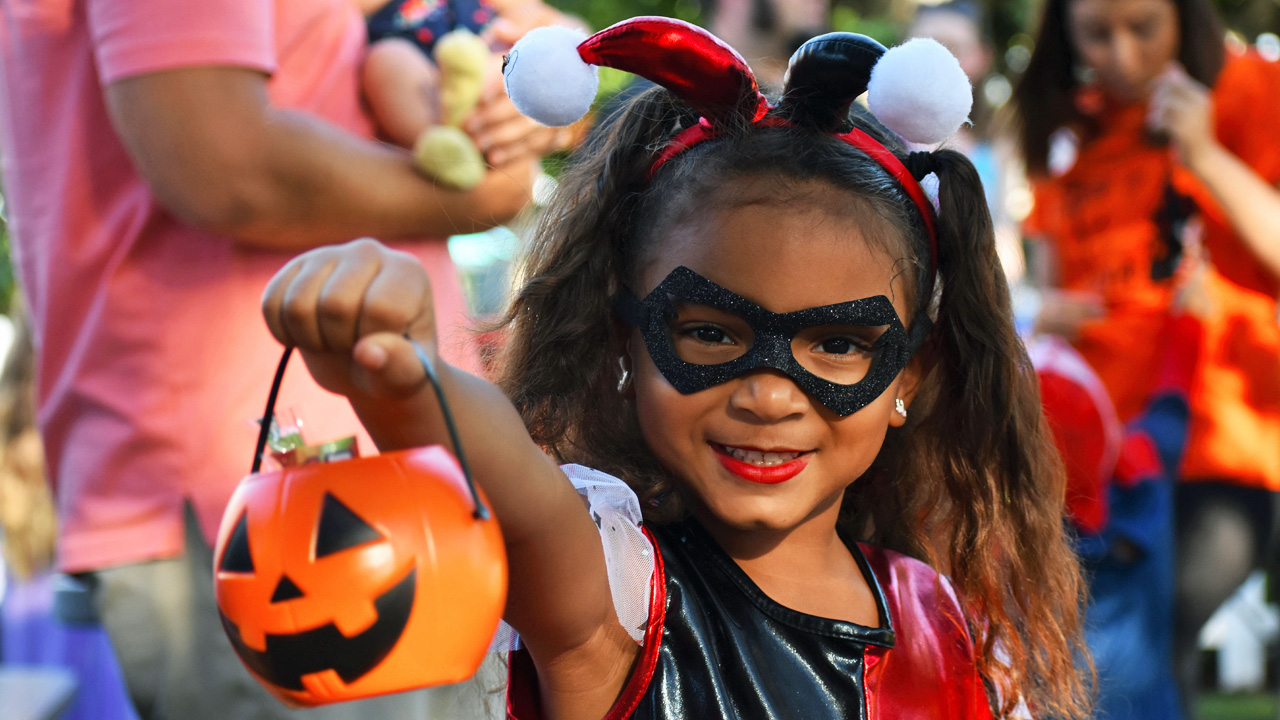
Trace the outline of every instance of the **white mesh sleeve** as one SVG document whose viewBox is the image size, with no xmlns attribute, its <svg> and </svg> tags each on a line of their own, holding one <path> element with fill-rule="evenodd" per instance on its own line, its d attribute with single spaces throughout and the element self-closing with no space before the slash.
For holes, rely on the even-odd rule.
<svg viewBox="0 0 1280 720">
<path fill-rule="evenodd" d="M 628 485 L 620 479 L 584 466 L 571 464 L 561 467 L 581 496 L 593 521 L 599 529 L 612 598 L 619 621 L 637 643 L 642 643 L 648 621 L 650 598 L 650 580 L 655 566 L 654 549 L 640 526 L 642 519 L 638 498 Z M 519 648 L 518 634 L 503 621 L 489 649 L 494 652 L 503 652 Z"/>
<path fill-rule="evenodd" d="M 650 580 L 655 566 L 654 549 L 640 526 L 642 519 L 638 498 L 628 485 L 616 477 L 579 465 L 567 465 L 562 468 L 586 503 L 592 519 L 599 528 L 613 601 L 620 622 L 634 640 L 641 643 L 648 621 L 650 598 Z"/>
</svg>

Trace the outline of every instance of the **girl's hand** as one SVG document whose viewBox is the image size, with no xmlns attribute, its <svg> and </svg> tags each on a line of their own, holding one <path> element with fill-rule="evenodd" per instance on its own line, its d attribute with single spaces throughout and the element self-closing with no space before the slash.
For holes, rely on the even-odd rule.
<svg viewBox="0 0 1280 720">
<path fill-rule="evenodd" d="M 1187 74 L 1179 63 L 1171 64 L 1157 80 L 1149 102 L 1147 120 L 1148 126 L 1155 130 L 1167 133 L 1185 163 L 1194 169 L 1198 160 L 1217 144 L 1214 126 L 1212 97 L 1209 90 Z"/>
<path fill-rule="evenodd" d="M 435 328 L 430 283 L 419 261 L 409 254 L 394 251 L 368 238 L 341 245 L 317 248 L 294 259 L 278 272 L 265 289 L 262 305 L 264 317 L 273 335 L 282 343 L 298 348 L 315 380 L 327 390 L 349 397 L 409 399 L 424 387 L 425 373 L 407 337 L 417 340 L 435 360 Z"/>
<path fill-rule="evenodd" d="M 614 607 L 599 533 L 580 497 L 553 459 L 532 441 L 519 413 L 495 385 L 439 362 L 439 380 L 450 401 L 459 443 L 468 450 L 471 470 L 501 525 L 511 571 L 505 618 L 519 633 L 538 667 L 539 679 L 564 710 L 561 717 L 602 717 L 623 690 L 640 650 L 619 622 Z M 318 248 L 293 260 L 272 279 L 263 298 L 264 315 L 275 338 L 300 350 L 314 379 L 329 391 L 345 395 L 381 452 L 449 442 L 450 434 L 408 335 L 433 357 L 436 333 L 429 280 L 417 259 L 365 239 L 340 246 Z"/>
<path fill-rule="evenodd" d="M 1045 290 L 1041 300 L 1042 304 L 1034 324 L 1034 333 L 1058 335 L 1069 341 L 1075 340 L 1085 323 L 1105 316 L 1105 310 L 1101 296 L 1094 293 L 1060 290 Z"/>
</svg>

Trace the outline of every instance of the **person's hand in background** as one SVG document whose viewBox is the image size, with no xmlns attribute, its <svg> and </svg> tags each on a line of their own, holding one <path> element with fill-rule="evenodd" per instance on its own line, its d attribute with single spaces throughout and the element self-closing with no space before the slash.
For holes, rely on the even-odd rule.
<svg viewBox="0 0 1280 720">
<path fill-rule="evenodd" d="M 1041 299 L 1041 306 L 1034 325 L 1034 332 L 1038 334 L 1050 334 L 1059 336 L 1069 341 L 1076 339 L 1082 327 L 1090 321 L 1103 317 L 1106 313 L 1102 298 L 1095 293 L 1055 289 L 1045 289 Z"/>
<path fill-rule="evenodd" d="M 1185 164 L 1195 170 L 1198 163 L 1217 142 L 1214 129 L 1212 96 L 1209 89 L 1189 76 L 1180 64 L 1173 62 L 1157 80 L 1148 105 L 1147 124 L 1153 130 L 1167 134 Z"/>
<path fill-rule="evenodd" d="M 587 26 L 578 18 L 566 14 L 548 5 L 540 0 L 491 0 L 490 5 L 498 15 L 485 30 L 482 36 L 489 41 L 492 47 L 503 49 L 510 47 L 530 30 L 540 27 L 556 25 L 570 27 L 587 31 Z"/>
<path fill-rule="evenodd" d="M 506 95 L 501 70 L 501 58 L 495 58 L 477 107 L 463 124 L 463 128 L 473 139 L 490 166 L 499 169 L 522 161 L 535 160 L 549 153 L 569 148 L 573 133 L 569 128 L 553 128 L 544 126 L 522 115 Z"/>
</svg>

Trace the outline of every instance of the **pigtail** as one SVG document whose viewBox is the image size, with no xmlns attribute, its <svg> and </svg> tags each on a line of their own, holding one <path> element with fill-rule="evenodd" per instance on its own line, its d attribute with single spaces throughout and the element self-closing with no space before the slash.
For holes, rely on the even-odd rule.
<svg viewBox="0 0 1280 720">
<path fill-rule="evenodd" d="M 533 439 L 560 462 L 583 462 L 627 480 L 639 491 L 659 485 L 658 495 L 668 491 L 668 484 L 654 480 L 667 475 L 645 450 L 633 412 L 624 407 L 626 400 L 618 391 L 618 357 L 624 353 L 625 341 L 612 310 L 611 299 L 621 281 L 630 272 L 639 224 L 633 221 L 644 193 L 652 153 L 680 128 L 698 120 L 660 88 L 643 93 L 599 128 L 579 154 L 579 161 L 567 168 L 517 271 L 515 298 L 496 326 L 509 333 L 497 363 L 497 382 L 522 415 Z M 643 501 L 653 493 L 640 492 Z"/>
<path fill-rule="evenodd" d="M 980 672 L 993 684 L 1002 716 L 1012 711 L 1020 698 L 1053 717 L 1084 717 L 1089 705 L 1076 661 L 1089 657 L 1079 637 L 1084 587 L 1062 525 L 1065 473 L 1043 418 L 1034 370 L 1014 329 L 1009 291 L 996 253 L 991 220 L 976 169 L 963 155 L 952 151 L 933 152 L 933 171 L 939 179 L 938 237 L 940 290 L 936 322 L 926 353 L 934 362 L 925 393 L 913 407 L 919 419 L 907 432 L 912 450 L 899 456 L 907 474 L 931 473 L 943 484 L 904 502 L 906 512 L 931 532 L 932 560 L 952 576 L 971 613 Z"/>
</svg>

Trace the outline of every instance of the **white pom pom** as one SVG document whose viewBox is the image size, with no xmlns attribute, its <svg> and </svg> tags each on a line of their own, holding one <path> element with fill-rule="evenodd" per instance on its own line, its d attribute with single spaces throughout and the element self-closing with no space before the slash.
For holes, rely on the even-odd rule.
<svg viewBox="0 0 1280 720">
<path fill-rule="evenodd" d="M 878 120 L 906 141 L 923 144 L 936 144 L 948 139 L 967 121 L 972 104 L 972 88 L 957 59 L 944 47 L 933 39 L 917 38 L 888 50 L 874 66 L 868 86 L 868 105 Z"/>
<path fill-rule="evenodd" d="M 521 113 L 547 126 L 567 126 L 581 119 L 590 108 L 598 88 L 597 68 L 583 61 L 576 48 L 587 36 L 580 31 L 558 26 L 533 29 L 517 42 L 508 54 L 503 71 L 507 94 Z"/>
</svg>

